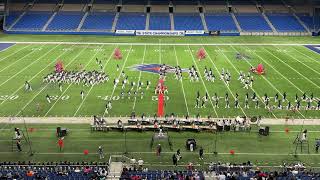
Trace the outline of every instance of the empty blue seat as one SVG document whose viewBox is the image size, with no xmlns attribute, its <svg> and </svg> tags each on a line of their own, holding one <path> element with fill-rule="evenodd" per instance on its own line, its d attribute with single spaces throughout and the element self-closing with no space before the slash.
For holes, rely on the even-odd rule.
<svg viewBox="0 0 320 180">
<path fill-rule="evenodd" d="M 267 15 L 269 19 L 273 25 L 276 29 L 277 31 L 281 32 L 298 31 L 305 31 L 304 27 L 301 25 L 295 17 L 289 14 L 269 14 Z"/>
<path fill-rule="evenodd" d="M 49 19 L 51 17 L 52 13 L 53 12 L 28 12 L 12 27 L 15 29 L 30 29 L 39 30 L 43 28 L 43 27 Z"/>
<path fill-rule="evenodd" d="M 6 17 L 5 25 L 8 27 L 11 26 L 22 13 L 23 12 L 13 11 L 11 12 L 9 12 L 9 13 Z"/>
<path fill-rule="evenodd" d="M 237 31 L 237 28 L 230 14 L 222 13 L 224 14 L 206 14 L 205 17 L 206 22 L 208 29 L 209 30 L 232 31 Z"/>
<path fill-rule="evenodd" d="M 171 26 L 170 17 L 168 13 L 152 13 L 150 14 L 149 29 L 152 30 L 170 30 L 171 28 Z"/>
<path fill-rule="evenodd" d="M 249 14 L 237 14 L 236 17 L 242 30 L 247 31 L 272 31 L 271 27 L 267 23 L 262 15 L 257 13 L 253 13 Z"/>
<path fill-rule="evenodd" d="M 83 16 L 83 13 L 81 12 L 58 12 L 52 21 L 47 28 L 47 30 L 76 30 Z"/>
<path fill-rule="evenodd" d="M 174 26 L 175 30 L 204 30 L 201 18 L 199 14 L 191 14 L 178 13 L 174 14 Z"/>
<path fill-rule="evenodd" d="M 145 13 L 120 13 L 118 21 L 116 27 L 116 29 L 121 30 L 145 30 L 146 22 L 146 17 Z"/>
<path fill-rule="evenodd" d="M 88 30 L 109 30 L 113 27 L 112 26 L 114 20 L 115 14 L 113 13 L 101 13 L 96 12 L 88 14 L 81 29 Z"/>
</svg>

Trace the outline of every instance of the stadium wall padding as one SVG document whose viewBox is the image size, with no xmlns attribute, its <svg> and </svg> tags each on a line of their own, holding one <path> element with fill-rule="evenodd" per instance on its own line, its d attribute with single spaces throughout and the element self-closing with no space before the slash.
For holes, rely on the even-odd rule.
<svg viewBox="0 0 320 180">
<path fill-rule="evenodd" d="M 75 31 L 71 32 L 66 31 L 62 32 L 55 31 L 49 32 L 51 31 L 17 31 L 13 30 L 7 31 L 9 30 L 4 30 L 5 33 L 10 34 L 21 34 L 46 35 L 99 35 L 118 36 L 135 36 L 135 34 L 125 34 L 110 32 L 73 32 Z M 222 33 L 219 35 L 224 36 L 240 36 L 240 33 Z M 208 32 L 203 34 L 186 34 L 183 36 L 209 36 Z"/>
</svg>

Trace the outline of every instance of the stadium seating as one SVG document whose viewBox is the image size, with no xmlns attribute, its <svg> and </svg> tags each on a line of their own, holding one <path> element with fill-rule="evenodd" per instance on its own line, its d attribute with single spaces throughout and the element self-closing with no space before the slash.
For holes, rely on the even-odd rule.
<svg viewBox="0 0 320 180">
<path fill-rule="evenodd" d="M 282 32 L 299 31 L 305 31 L 304 27 L 302 26 L 294 16 L 285 13 L 281 14 L 277 13 L 279 14 L 269 14 L 267 15 L 269 19 L 273 25 L 276 29 L 277 31 Z"/>
<path fill-rule="evenodd" d="M 205 19 L 207 24 L 208 30 L 213 30 L 213 31 L 217 30 L 224 31 L 237 31 L 237 28 L 230 14 L 226 14 L 225 13 L 221 14 L 207 14 L 205 15 Z"/>
<path fill-rule="evenodd" d="M 108 170 L 108 164 L 99 164 L 77 163 L 71 164 L 67 163 L 33 164 L 22 164 L 24 165 L 14 163 L 9 165 L 2 163 L 0 167 L 0 179 L 24 179 L 28 180 L 35 179 L 75 179 L 80 180 L 93 179 L 102 178 L 100 179 L 106 178 Z M 33 172 L 28 175 L 26 174 L 31 171 Z"/>
<path fill-rule="evenodd" d="M 174 14 L 174 22 L 175 30 L 203 30 L 204 28 L 202 23 L 201 18 L 199 14 L 193 14 L 178 13 Z"/>
<path fill-rule="evenodd" d="M 124 170 L 121 176 L 120 180 L 125 180 L 133 178 L 138 176 L 142 178 L 143 179 L 186 179 L 187 175 L 191 180 L 191 177 L 196 178 L 194 179 L 204 180 L 204 177 L 202 172 L 200 171 L 177 171 L 179 172 L 173 171 L 166 171 L 168 170 L 160 171 L 146 171 L 148 172 L 142 171 L 128 171 Z"/>
<path fill-rule="evenodd" d="M 116 27 L 116 29 L 121 30 L 145 30 L 146 22 L 146 14 L 144 13 L 120 13 L 120 14 Z"/>
<path fill-rule="evenodd" d="M 13 27 L 13 29 L 28 29 L 41 30 L 46 23 L 48 21 L 52 14 L 52 12 L 27 12 Z"/>
<path fill-rule="evenodd" d="M 10 27 L 16 20 L 21 14 L 22 12 L 13 11 L 11 12 L 10 12 L 8 16 L 6 16 L 5 22 L 5 26 L 8 27 Z"/>
<path fill-rule="evenodd" d="M 257 31 L 255 32 L 262 31 L 272 31 L 271 27 L 270 27 L 261 14 L 255 13 L 249 14 L 237 14 L 236 17 L 242 30 L 245 31 Z"/>
<path fill-rule="evenodd" d="M 62 31 L 68 31 L 77 29 L 78 26 L 83 16 L 83 13 L 79 12 L 59 12 L 54 18 L 47 28 L 47 30 Z"/>
<path fill-rule="evenodd" d="M 297 15 L 304 24 L 310 29 L 314 29 L 314 26 L 313 17 L 308 14 L 297 14 Z"/>
<path fill-rule="evenodd" d="M 169 30 L 171 29 L 171 25 L 170 18 L 168 13 L 151 13 L 150 16 L 150 20 L 149 29 L 152 30 Z"/>
<path fill-rule="evenodd" d="M 105 13 L 93 12 L 89 14 L 88 14 L 81 29 L 84 30 L 111 30 L 115 15 L 114 13 Z"/>
</svg>

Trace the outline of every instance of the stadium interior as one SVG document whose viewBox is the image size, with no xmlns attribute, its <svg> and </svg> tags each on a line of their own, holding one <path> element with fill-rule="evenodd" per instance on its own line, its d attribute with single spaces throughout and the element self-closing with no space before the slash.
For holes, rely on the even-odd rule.
<svg viewBox="0 0 320 180">
<path fill-rule="evenodd" d="M 318 9 L 316 8 L 316 3 L 307 1 L 254 1 L 249 0 L 221 1 L 208 0 L 199 1 L 177 0 L 173 1 L 159 0 L 113 1 L 115 0 L 84 0 L 80 1 L 72 0 L 45 0 L 31 1 L 9 0 L 5 10 L 6 14 L 4 25 L 4 30 L 8 32 L 21 33 L 34 32 L 32 33 L 59 32 L 81 34 L 96 33 L 101 34 L 111 34 L 119 30 L 165 30 L 172 31 L 176 30 L 189 31 L 199 30 L 207 32 L 212 31 L 219 31 L 223 34 L 230 35 L 260 34 L 267 35 L 276 35 L 284 33 L 294 35 L 311 35 L 312 32 L 318 32 L 319 28 Z"/>
<path fill-rule="evenodd" d="M 320 180 L 320 87 L 320 1 L 316 0 L 8 0 L 0 3 L 0 15 L 2 28 L 0 34 L 0 179 L 17 180 L 103 180 L 107 179 L 134 180 L 308 180 Z"/>
</svg>

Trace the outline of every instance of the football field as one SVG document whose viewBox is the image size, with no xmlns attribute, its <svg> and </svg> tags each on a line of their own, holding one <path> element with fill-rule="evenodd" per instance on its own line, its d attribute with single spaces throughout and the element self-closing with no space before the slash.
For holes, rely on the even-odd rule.
<svg viewBox="0 0 320 180">
<path fill-rule="evenodd" d="M 168 73 L 165 82 L 168 92 L 165 96 L 165 114 L 173 113 L 181 117 L 186 115 L 195 116 L 199 114 L 203 117 L 209 116 L 216 117 L 255 116 L 259 115 L 270 118 L 282 118 L 286 117 L 299 118 L 320 118 L 320 111 L 315 109 L 320 97 L 320 54 L 302 45 L 292 44 L 283 45 L 277 44 L 270 45 L 245 43 L 241 44 L 219 44 L 202 43 L 193 44 L 191 39 L 189 43 L 179 44 L 162 42 L 156 43 L 137 43 L 133 42 L 125 43 L 51 43 L 47 42 L 37 43 L 16 43 L 0 52 L 0 116 L 5 117 L 9 116 L 48 117 L 87 117 L 95 115 L 117 117 L 129 116 L 133 112 L 140 116 L 143 112 L 148 116 L 153 116 L 157 111 L 157 97 L 154 92 L 159 76 L 157 69 L 161 64 L 165 64 L 169 67 L 179 66 L 183 69 L 188 69 L 194 65 L 199 74 L 199 81 L 191 81 L 187 72 L 183 72 L 182 80 L 175 79 L 174 73 Z M 109 81 L 99 85 L 89 86 L 70 84 L 62 84 L 62 92 L 57 84 L 43 82 L 43 78 L 54 71 L 55 64 L 59 59 L 63 62 L 65 70 L 78 72 L 82 68 L 87 71 L 100 70 L 100 66 L 96 63 L 96 59 L 101 59 L 103 71 L 109 76 Z M 248 72 L 251 66 L 255 67 L 259 64 L 263 64 L 266 72 L 263 76 L 253 74 L 254 80 L 253 87 L 246 90 L 238 79 L 240 72 Z M 304 92 L 307 98 L 313 96 L 313 100 L 310 109 L 306 110 L 307 101 L 302 100 L 300 111 L 286 110 L 289 101 L 294 107 L 296 94 L 301 98 Z M 195 108 L 197 92 L 203 97 L 206 93 L 210 97 L 203 108 Z M 245 108 L 244 104 L 246 92 L 251 97 L 255 92 L 259 101 L 259 108 L 255 108 L 256 102 L 249 100 L 249 108 Z M 231 79 L 229 86 L 219 78 L 223 68 L 230 73 Z M 206 68 L 211 69 L 216 78 L 214 82 L 206 80 L 204 72 Z M 281 103 L 283 109 L 278 109 L 278 101 L 274 101 L 274 96 L 278 93 L 281 100 L 283 92 L 287 94 L 286 100 Z M 270 104 L 274 106 L 273 110 L 265 109 L 263 98 L 266 93 L 270 98 Z M 204 48 L 207 57 L 199 62 L 196 54 L 200 48 Z M 129 83 L 122 90 L 120 82 L 124 79 L 121 74 L 123 70 L 128 77 Z M 120 48 L 123 57 L 120 61 L 113 58 L 115 48 Z M 225 108 L 225 96 L 227 92 L 230 99 L 230 109 Z M 237 93 L 239 97 L 240 108 L 234 108 L 234 100 Z M 112 103 L 112 109 L 105 113 L 105 105 L 110 99 Z M 25 80 L 31 84 L 32 91 L 25 91 Z M 215 93 L 219 98 L 219 108 L 215 107 Z M 119 85 L 114 86 L 114 79 L 120 79 Z M 146 81 L 151 81 L 150 89 L 146 88 Z M 235 58 L 238 52 L 244 57 L 240 59 Z M 137 85 L 139 81 L 143 83 L 141 90 Z M 50 95 L 51 103 L 46 100 L 46 95 Z M 80 92 L 84 91 L 85 95 L 82 100 Z M 135 86 L 131 88 L 130 82 L 135 82 Z M 127 95 L 130 88 L 131 96 Z M 123 90 L 124 95 L 120 96 Z"/>
</svg>

